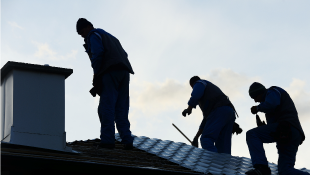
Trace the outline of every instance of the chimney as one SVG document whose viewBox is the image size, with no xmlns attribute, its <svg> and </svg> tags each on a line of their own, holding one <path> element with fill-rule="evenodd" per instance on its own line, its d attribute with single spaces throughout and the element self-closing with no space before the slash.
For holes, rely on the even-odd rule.
<svg viewBox="0 0 310 175">
<path fill-rule="evenodd" d="M 51 149 L 55 150 L 70 151 L 70 148 L 66 148 L 65 115 L 65 79 L 73 73 L 72 69 L 59 68 L 46 65 L 38 65 L 14 62 L 8 61 L 1 69 L 1 134 L 0 132 L 1 141 L 16 144 Z"/>
</svg>

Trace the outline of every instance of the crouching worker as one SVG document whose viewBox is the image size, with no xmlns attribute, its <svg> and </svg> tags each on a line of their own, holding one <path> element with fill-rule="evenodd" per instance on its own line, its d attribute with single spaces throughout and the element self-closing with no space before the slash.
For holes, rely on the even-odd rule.
<svg viewBox="0 0 310 175">
<path fill-rule="evenodd" d="M 131 136 L 130 125 L 128 118 L 129 104 L 129 83 L 130 73 L 134 74 L 133 70 L 127 57 L 127 54 L 120 44 L 119 40 L 110 34 L 103 30 L 98 28 L 95 29 L 91 23 L 84 18 L 80 18 L 77 22 L 76 26 L 78 34 L 82 36 L 85 42 L 84 46 L 90 59 L 94 74 L 93 79 L 93 87 L 90 92 L 93 96 L 100 95 L 100 100 L 98 108 L 98 113 L 101 124 L 101 136 L 100 134 L 101 142 L 99 147 L 103 148 L 112 149 L 115 147 L 115 123 L 125 149 L 133 149 L 133 137 Z"/>
<path fill-rule="evenodd" d="M 215 85 L 208 81 L 200 79 L 198 76 L 195 76 L 190 79 L 190 85 L 193 89 L 190 99 L 188 103 L 188 108 L 183 111 L 182 114 L 184 117 L 191 114 L 193 108 L 198 104 L 203 113 L 203 119 L 200 126 L 198 131 L 191 145 L 198 147 L 198 139 L 201 134 L 200 140 L 202 148 L 214 152 L 231 154 L 231 142 L 232 132 L 237 132 L 237 134 L 241 133 L 242 131 L 238 124 L 234 123 L 235 119 L 236 120 L 234 107 L 226 95 Z"/>
<path fill-rule="evenodd" d="M 254 115 L 258 112 L 264 112 L 266 117 L 267 125 L 263 124 L 246 132 L 246 139 L 252 161 L 253 167 L 256 168 L 245 173 L 251 175 L 270 175 L 271 171 L 269 167 L 263 146 L 263 143 L 271 143 L 276 142 L 279 156 L 278 159 L 278 173 L 281 175 L 299 175 L 308 174 L 294 168 L 295 160 L 298 147 L 305 140 L 305 136 L 300 123 L 295 105 L 287 92 L 279 87 L 273 86 L 267 89 L 261 83 L 254 82 L 249 89 L 249 95 L 256 102 L 260 102 L 260 105 L 251 107 L 251 111 Z"/>
</svg>

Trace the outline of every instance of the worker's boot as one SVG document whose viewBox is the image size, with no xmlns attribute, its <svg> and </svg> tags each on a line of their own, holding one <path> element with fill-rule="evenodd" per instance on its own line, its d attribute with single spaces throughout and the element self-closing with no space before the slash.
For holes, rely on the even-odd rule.
<svg viewBox="0 0 310 175">
<path fill-rule="evenodd" d="M 132 150 L 133 148 L 133 144 L 132 143 L 130 144 L 124 144 L 123 146 L 123 150 Z"/>
<path fill-rule="evenodd" d="M 268 166 L 268 165 L 257 164 L 255 165 L 254 166 L 255 169 L 250 170 L 245 173 L 245 174 L 250 175 L 271 175 L 271 171 L 269 167 Z"/>
<path fill-rule="evenodd" d="M 111 149 L 111 150 L 115 148 L 115 144 L 108 144 L 100 143 L 97 147 L 97 149 L 102 148 L 107 149 Z"/>
</svg>

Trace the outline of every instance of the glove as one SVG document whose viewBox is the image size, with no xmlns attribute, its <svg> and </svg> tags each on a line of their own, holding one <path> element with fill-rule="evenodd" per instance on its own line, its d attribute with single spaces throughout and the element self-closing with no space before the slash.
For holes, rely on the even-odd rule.
<svg viewBox="0 0 310 175">
<path fill-rule="evenodd" d="M 266 125 L 265 121 L 262 122 L 260 119 L 258 115 L 256 115 L 256 122 L 258 127 Z"/>
<path fill-rule="evenodd" d="M 252 106 L 251 108 L 251 112 L 252 114 L 256 114 L 258 112 L 257 107 L 258 106 Z"/>
<path fill-rule="evenodd" d="M 195 137 L 192 142 L 192 146 L 194 146 L 198 148 L 198 139 L 199 138 Z"/>
<path fill-rule="evenodd" d="M 237 123 L 234 123 L 233 127 L 232 134 L 236 133 L 237 135 L 241 133 L 242 133 L 243 130 L 241 129 Z"/>
<path fill-rule="evenodd" d="M 183 116 L 186 117 L 186 114 L 190 115 L 192 111 L 191 109 L 185 109 L 182 113 Z"/>
<path fill-rule="evenodd" d="M 95 74 L 93 77 L 93 84 L 92 82 L 93 88 L 89 91 L 94 98 L 96 95 L 96 93 L 99 97 L 101 95 L 100 93 L 102 90 L 103 83 L 102 82 L 100 78 L 101 77 L 97 77 Z"/>
</svg>

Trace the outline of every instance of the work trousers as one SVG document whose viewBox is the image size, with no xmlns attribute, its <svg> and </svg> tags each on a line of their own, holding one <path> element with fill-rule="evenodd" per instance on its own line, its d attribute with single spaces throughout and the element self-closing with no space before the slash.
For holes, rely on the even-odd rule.
<svg viewBox="0 0 310 175">
<path fill-rule="evenodd" d="M 273 123 L 267 125 L 261 126 L 247 131 L 246 135 L 246 139 L 249 150 L 251 157 L 253 166 L 259 164 L 268 165 L 268 163 L 263 146 L 263 143 L 271 143 L 275 142 L 274 138 L 270 136 L 270 132 L 275 132 L 278 125 L 278 123 Z M 286 144 L 277 143 L 278 155 L 279 153 L 278 162 L 278 173 L 281 175 L 300 175 L 309 174 L 301 171 L 294 168 L 298 147 L 302 139 L 302 136 L 298 130 L 294 127 L 290 127 L 292 134 L 292 138 L 290 142 Z"/>
<path fill-rule="evenodd" d="M 231 107 L 227 106 L 223 106 L 215 109 L 210 113 L 208 117 L 200 139 L 201 145 L 203 149 L 214 152 L 231 154 L 231 141 L 233 125 L 235 120 L 236 119 L 234 110 Z"/>
<path fill-rule="evenodd" d="M 133 142 L 133 138 L 131 135 L 130 127 L 130 123 L 128 119 L 129 105 L 129 82 L 130 76 L 128 71 L 122 70 L 117 70 L 106 73 L 102 77 L 102 91 L 100 96 L 100 100 L 99 104 L 98 109 L 99 118 L 101 123 L 101 133 L 100 137 L 101 139 L 101 143 L 108 144 L 115 144 L 115 126 L 114 121 L 116 124 L 116 126 L 122 140 L 122 143 L 129 144 Z"/>
</svg>

